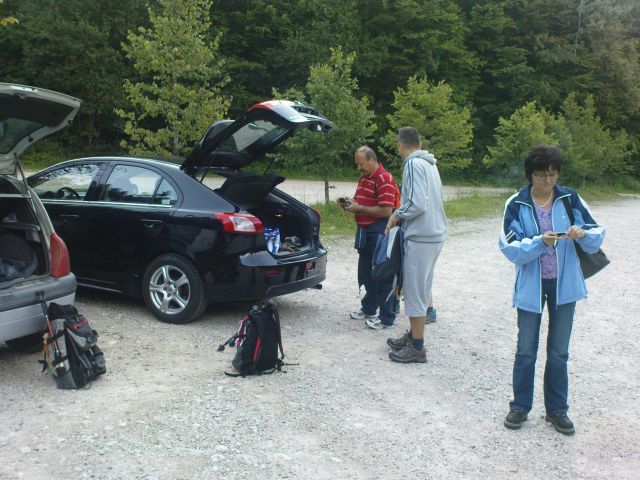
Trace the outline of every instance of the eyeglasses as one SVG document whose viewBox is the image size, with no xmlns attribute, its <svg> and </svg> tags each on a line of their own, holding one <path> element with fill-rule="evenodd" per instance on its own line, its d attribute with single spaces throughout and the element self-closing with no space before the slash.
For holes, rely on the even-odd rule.
<svg viewBox="0 0 640 480">
<path fill-rule="evenodd" d="M 538 173 L 534 172 L 533 175 L 537 178 L 542 179 L 546 178 L 553 179 L 558 177 L 558 172 L 552 172 L 542 173 Z"/>
</svg>

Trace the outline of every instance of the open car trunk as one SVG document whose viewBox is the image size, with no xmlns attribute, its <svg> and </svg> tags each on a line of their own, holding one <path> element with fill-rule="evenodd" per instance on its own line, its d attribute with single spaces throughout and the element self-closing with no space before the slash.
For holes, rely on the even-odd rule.
<svg viewBox="0 0 640 480">
<path fill-rule="evenodd" d="M 48 269 L 47 256 L 47 248 L 43 241 L 42 231 L 33 213 L 28 196 L 22 193 L 17 186 L 6 178 L 0 177 L 0 289 L 29 276 L 46 274 Z"/>
<path fill-rule="evenodd" d="M 276 252 L 271 251 L 272 255 L 279 257 L 291 256 L 304 253 L 315 247 L 318 241 L 319 225 L 315 225 L 309 214 L 309 207 L 280 191 L 274 190 L 276 186 L 284 181 L 284 177 L 277 174 L 260 175 L 251 173 L 237 173 L 227 179 L 220 188 L 216 189 L 217 193 L 259 219 L 265 227 L 265 235 L 268 236 L 269 229 L 278 229 L 280 242 Z"/>
</svg>

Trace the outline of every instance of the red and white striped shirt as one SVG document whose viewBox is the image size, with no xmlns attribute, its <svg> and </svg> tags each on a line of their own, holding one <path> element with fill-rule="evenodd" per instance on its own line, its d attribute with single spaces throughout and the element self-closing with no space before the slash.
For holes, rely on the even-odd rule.
<svg viewBox="0 0 640 480">
<path fill-rule="evenodd" d="M 369 207 L 373 206 L 390 207 L 394 208 L 396 201 L 397 189 L 392 175 L 379 165 L 377 170 L 371 175 L 362 175 L 359 180 L 354 199 L 358 204 Z M 376 222 L 380 218 L 362 214 L 355 214 L 355 220 L 358 226 L 362 227 L 366 227 Z"/>
</svg>

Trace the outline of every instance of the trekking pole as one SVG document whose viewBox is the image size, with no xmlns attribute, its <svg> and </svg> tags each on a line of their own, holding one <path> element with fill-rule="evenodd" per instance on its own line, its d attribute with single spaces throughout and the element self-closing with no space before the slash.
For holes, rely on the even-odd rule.
<svg viewBox="0 0 640 480">
<path fill-rule="evenodd" d="M 44 292 L 39 292 L 41 306 L 43 311 L 44 318 L 46 323 L 49 338 L 48 342 L 53 344 L 54 357 L 51 361 L 50 367 L 53 368 L 53 362 L 56 361 L 60 362 L 54 368 L 64 368 L 64 364 L 61 358 L 60 352 L 58 344 L 57 339 L 54 338 L 54 334 L 52 328 L 48 314 L 48 310 L 44 294 Z M 45 356 L 46 354 L 46 342 L 45 344 Z"/>
</svg>

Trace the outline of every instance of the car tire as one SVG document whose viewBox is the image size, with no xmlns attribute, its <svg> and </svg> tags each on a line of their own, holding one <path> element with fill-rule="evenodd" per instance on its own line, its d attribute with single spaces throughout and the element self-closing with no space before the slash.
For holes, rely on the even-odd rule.
<svg viewBox="0 0 640 480">
<path fill-rule="evenodd" d="M 6 340 L 5 343 L 13 350 L 18 352 L 27 353 L 35 353 L 43 350 L 43 333 L 35 333 L 26 336 L 17 338 L 10 340 Z"/>
<path fill-rule="evenodd" d="M 146 304 L 157 318 L 163 322 L 175 324 L 186 324 L 198 318 L 206 309 L 207 301 L 201 276 L 192 262 L 178 255 L 172 254 L 165 254 L 156 258 L 147 266 L 143 279 L 143 297 Z"/>
</svg>

